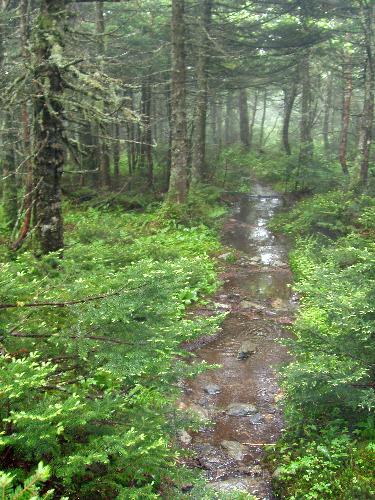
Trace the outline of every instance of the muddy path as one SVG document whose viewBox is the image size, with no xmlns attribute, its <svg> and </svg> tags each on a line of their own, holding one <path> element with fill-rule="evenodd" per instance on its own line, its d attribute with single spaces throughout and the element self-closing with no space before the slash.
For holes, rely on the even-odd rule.
<svg viewBox="0 0 375 500">
<path fill-rule="evenodd" d="M 188 447 L 195 450 L 197 458 L 196 464 L 204 470 L 213 487 L 222 493 L 238 489 L 247 491 L 260 499 L 272 499 L 270 474 L 262 462 L 264 444 L 274 443 L 281 434 L 283 426 L 282 414 L 277 405 L 280 394 L 276 371 L 278 366 L 287 360 L 287 353 L 277 340 L 287 335 L 285 324 L 291 323 L 295 305 L 290 288 L 291 274 L 287 264 L 287 247 L 286 242 L 272 234 L 266 224 L 283 205 L 282 198 L 268 188 L 255 184 L 250 195 L 241 196 L 224 228 L 224 242 L 241 253 L 235 264 L 228 264 L 222 276 L 224 285 L 216 295 L 212 304 L 202 314 L 215 310 L 228 312 L 220 333 L 210 340 L 204 339 L 189 348 L 198 359 L 221 366 L 217 369 L 211 370 L 186 383 L 183 400 L 180 406 L 190 408 L 212 421 L 213 425 L 190 435 L 184 432 L 180 438 Z M 220 257 L 224 262 L 228 256 L 224 255 Z"/>
</svg>

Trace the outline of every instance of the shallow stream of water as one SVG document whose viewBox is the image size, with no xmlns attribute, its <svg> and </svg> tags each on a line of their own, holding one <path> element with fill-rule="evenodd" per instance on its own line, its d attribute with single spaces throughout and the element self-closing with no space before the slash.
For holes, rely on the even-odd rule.
<svg viewBox="0 0 375 500">
<path fill-rule="evenodd" d="M 287 335 L 284 325 L 291 323 L 295 306 L 290 288 L 291 274 L 287 264 L 287 246 L 285 242 L 271 233 L 266 225 L 276 212 L 282 208 L 283 199 L 268 188 L 256 184 L 250 195 L 242 195 L 224 229 L 224 242 L 242 253 L 236 264 L 229 265 L 223 276 L 224 285 L 215 297 L 213 309 L 229 312 L 221 332 L 212 339 L 192 348 L 196 357 L 211 364 L 219 364 L 220 368 L 208 371 L 186 384 L 182 407 L 191 408 L 213 422 L 213 426 L 182 437 L 186 444 L 197 452 L 197 465 L 204 469 L 213 487 L 222 493 L 238 489 L 245 490 L 260 499 L 272 499 L 271 477 L 263 462 L 264 444 L 274 443 L 281 434 L 283 426 L 282 412 L 276 403 L 281 396 L 277 378 L 277 367 L 287 360 L 287 353 L 277 340 Z"/>
</svg>

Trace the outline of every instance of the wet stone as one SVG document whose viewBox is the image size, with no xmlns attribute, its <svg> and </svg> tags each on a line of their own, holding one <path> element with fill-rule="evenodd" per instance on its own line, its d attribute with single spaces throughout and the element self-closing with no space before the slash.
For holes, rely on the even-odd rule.
<svg viewBox="0 0 375 500">
<path fill-rule="evenodd" d="M 221 387 L 216 384 L 207 384 L 204 388 L 204 392 L 209 395 L 216 395 L 220 393 L 221 391 Z"/>
<path fill-rule="evenodd" d="M 236 472 L 240 473 L 241 474 L 253 477 L 258 477 L 263 476 L 264 471 L 260 465 L 249 465 L 251 466 L 244 465 L 240 465 L 237 469 L 236 467 Z"/>
<path fill-rule="evenodd" d="M 241 307 L 244 308 L 249 309 L 247 308 L 253 309 L 262 310 L 266 309 L 261 305 L 247 300 L 243 300 L 240 304 Z"/>
<path fill-rule="evenodd" d="M 263 415 L 260 413 L 256 413 L 249 418 L 250 422 L 255 425 L 261 423 L 263 420 Z"/>
<path fill-rule="evenodd" d="M 206 469 L 211 470 L 215 470 L 228 462 L 228 458 L 226 456 L 223 451 L 209 444 L 199 444 L 195 446 L 198 457 L 199 463 Z"/>
<path fill-rule="evenodd" d="M 252 478 L 246 477 L 240 477 L 238 478 L 233 478 L 223 481 L 219 481 L 209 484 L 213 489 L 219 492 L 227 493 L 228 492 L 237 492 L 235 491 L 244 492 L 253 492 L 254 488 L 258 486 Z"/>
<path fill-rule="evenodd" d="M 252 415 L 257 413 L 257 409 L 254 405 L 250 404 L 240 403 L 233 403 L 228 406 L 226 411 L 227 415 L 232 416 L 242 417 Z"/>
<path fill-rule="evenodd" d="M 238 353 L 237 358 L 241 360 L 246 359 L 251 355 L 256 353 L 256 345 L 251 341 L 245 341 L 241 346 Z"/>
<path fill-rule="evenodd" d="M 199 405 L 195 404 L 192 404 L 187 408 L 194 413 L 200 418 L 204 420 L 206 420 L 209 418 L 209 414 L 207 410 Z"/>
<path fill-rule="evenodd" d="M 215 307 L 219 309 L 225 309 L 227 310 L 231 308 L 232 307 L 228 304 L 220 303 L 215 303 Z"/>
<path fill-rule="evenodd" d="M 237 461 L 242 461 L 244 457 L 245 457 L 247 453 L 247 449 L 246 446 L 245 446 L 240 443 L 236 441 L 231 441 L 223 440 L 221 443 L 222 448 L 225 450 L 229 457 L 230 457 Z"/>
<path fill-rule="evenodd" d="M 189 445 L 192 441 L 192 436 L 189 434 L 183 429 L 184 430 L 180 430 L 178 434 L 178 437 L 181 443 L 185 445 Z"/>
</svg>

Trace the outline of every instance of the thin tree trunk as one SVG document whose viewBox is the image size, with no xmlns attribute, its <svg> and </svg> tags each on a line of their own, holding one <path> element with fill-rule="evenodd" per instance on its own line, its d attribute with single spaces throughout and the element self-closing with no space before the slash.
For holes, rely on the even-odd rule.
<svg viewBox="0 0 375 500">
<path fill-rule="evenodd" d="M 3 202 L 4 212 L 6 224 L 9 229 L 12 230 L 17 220 L 17 191 L 16 174 L 14 148 L 15 137 L 12 117 L 8 109 L 5 112 L 4 127 L 4 131 L 2 139 L 2 168 Z M 4 26 L 1 22 L 0 27 L 0 71 L 5 72 L 4 63 L 5 65 L 5 46 L 4 48 L 5 37 Z"/>
<path fill-rule="evenodd" d="M 225 143 L 227 146 L 233 143 L 234 141 L 234 127 L 233 104 L 233 99 L 232 95 L 229 90 L 226 99 L 225 122 L 225 129 L 224 133 L 225 137 Z"/>
<path fill-rule="evenodd" d="M 208 91 L 208 82 L 207 67 L 209 58 L 208 55 L 208 43 L 207 34 L 209 30 L 211 20 L 212 0 L 202 0 L 201 5 L 201 9 L 198 42 L 199 42 L 197 64 L 196 70 L 197 86 L 197 90 L 194 128 L 192 154 L 192 159 L 191 182 L 194 184 L 201 182 L 206 176 L 205 154 L 206 140 L 206 127 L 207 113 Z"/>
<path fill-rule="evenodd" d="M 168 197 L 170 201 L 181 203 L 185 202 L 187 195 L 187 160 L 188 156 L 187 137 L 186 95 L 186 73 L 185 50 L 185 37 L 184 0 L 172 0 L 171 38 L 172 40 L 172 63 L 171 86 L 171 132 L 172 136 L 171 153 L 171 168 Z"/>
<path fill-rule="evenodd" d="M 63 142 L 64 128 L 64 112 L 61 97 L 64 88 L 59 66 L 54 61 L 55 50 L 62 50 L 65 19 L 65 0 L 42 0 L 35 32 L 33 51 L 35 61 L 33 103 L 34 127 L 33 132 L 34 172 L 34 184 L 36 192 L 35 218 L 37 241 L 40 251 L 44 254 L 62 249 L 64 244 L 63 237 L 63 222 L 61 202 L 61 178 L 65 159 Z"/>
<path fill-rule="evenodd" d="M 107 141 L 108 128 L 105 123 L 101 123 L 99 128 L 100 136 L 98 139 L 100 150 L 100 184 L 102 188 L 107 189 L 111 187 L 110 164 L 110 153 Z M 103 4 L 103 0 L 95 1 L 96 19 L 96 24 L 97 44 L 100 66 L 102 70 L 104 67 L 104 58 L 106 50 L 105 37 L 105 22 Z"/>
<path fill-rule="evenodd" d="M 14 122 L 9 111 L 5 113 L 4 125 L 6 134 L 5 135 L 5 140 L 3 144 L 3 153 L 4 153 L 2 165 L 3 185 L 3 203 L 5 219 L 7 227 L 11 230 L 15 227 L 18 213 L 16 171 L 14 149 L 14 145 L 16 141 L 16 135 L 14 129 Z"/>
<path fill-rule="evenodd" d="M 306 166 L 311 162 L 313 154 L 312 126 L 311 111 L 311 103 L 312 99 L 311 94 L 310 67 L 310 50 L 306 50 L 305 56 L 300 65 L 300 76 L 302 83 L 301 110 L 300 135 L 300 146 L 299 163 Z"/>
<path fill-rule="evenodd" d="M 333 86 L 333 77 L 332 73 L 329 73 L 327 80 L 326 96 L 324 104 L 324 108 L 323 131 L 323 135 L 324 149 L 326 154 L 329 154 L 331 149 L 330 144 L 330 121 L 332 108 Z"/>
<path fill-rule="evenodd" d="M 288 89 L 284 89 L 284 113 L 283 117 L 282 138 L 283 147 L 287 155 L 291 155 L 292 150 L 291 149 L 289 138 L 289 131 L 291 116 L 293 108 L 297 94 L 297 86 L 296 82 L 293 82 L 290 90 Z"/>
<path fill-rule="evenodd" d="M 343 67 L 343 74 L 344 90 L 343 97 L 342 120 L 339 147 L 339 159 L 344 175 L 349 175 L 347 163 L 347 152 L 348 136 L 350 120 L 350 112 L 353 89 L 352 70 L 352 58 L 350 53 L 344 54 Z"/>
<path fill-rule="evenodd" d="M 166 164 L 166 171 L 165 175 L 166 191 L 168 191 L 169 184 L 170 180 L 171 166 L 171 162 L 172 140 L 172 122 L 171 99 L 171 89 L 168 83 L 165 90 L 166 104 L 167 115 L 168 131 L 168 144 Z"/>
<path fill-rule="evenodd" d="M 152 99 L 151 86 L 151 82 L 148 77 L 144 83 L 143 83 L 141 91 L 141 104 L 142 126 L 142 138 L 140 146 L 140 168 L 146 170 L 147 187 L 153 187 L 153 166 L 152 143 L 151 113 L 151 105 Z"/>
<path fill-rule="evenodd" d="M 248 152 L 250 148 L 250 132 L 249 121 L 248 104 L 247 89 L 241 89 L 239 93 L 239 105 L 240 127 L 240 136 L 241 144 L 245 152 Z"/>
<path fill-rule="evenodd" d="M 259 151 L 263 152 L 262 151 L 264 143 L 264 136 L 265 124 L 267 108 L 267 97 L 268 97 L 267 93 L 267 89 L 264 90 L 263 99 L 263 108 L 262 115 L 260 132 L 259 143 Z"/>
<path fill-rule="evenodd" d="M 114 181 L 115 187 L 118 187 L 120 172 L 120 125 L 118 121 L 116 121 L 114 125 L 114 132 L 113 153 L 114 177 Z"/>
<path fill-rule="evenodd" d="M 254 133 L 254 129 L 255 123 L 258 107 L 258 90 L 256 90 L 255 93 L 253 107 L 249 134 L 250 132 L 249 145 L 249 149 L 251 149 L 253 141 Z"/>
<path fill-rule="evenodd" d="M 218 155 L 219 155 L 222 148 L 223 140 L 223 109 L 221 96 L 218 96 L 217 109 L 217 151 Z"/>
<path fill-rule="evenodd" d="M 362 137 L 360 167 L 360 185 L 362 189 L 366 189 L 368 182 L 368 173 L 371 147 L 372 145 L 373 133 L 374 111 L 375 83 L 375 65 L 374 42 L 374 28 L 375 4 L 373 3 L 362 7 L 362 12 L 365 35 L 365 44 L 367 59 L 366 63 L 365 90 L 364 105 L 362 119 Z"/>
</svg>

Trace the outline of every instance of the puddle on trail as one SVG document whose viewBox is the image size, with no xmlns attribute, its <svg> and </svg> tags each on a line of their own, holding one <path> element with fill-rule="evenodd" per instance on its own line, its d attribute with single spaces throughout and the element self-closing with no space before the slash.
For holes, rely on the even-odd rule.
<svg viewBox="0 0 375 500">
<path fill-rule="evenodd" d="M 274 236 L 267 228 L 267 224 L 276 211 L 282 208 L 282 199 L 269 189 L 256 184 L 251 195 L 242 196 L 231 219 L 226 224 L 224 234 L 225 243 L 247 254 L 226 273 L 224 285 L 215 298 L 219 308 L 230 311 L 223 325 L 222 332 L 200 347 L 193 349 L 198 359 L 222 366 L 218 369 L 209 371 L 186 383 L 184 396 L 180 406 L 189 407 L 210 418 L 214 425 L 193 434 L 189 446 L 196 451 L 198 465 L 204 469 L 214 488 L 223 493 L 238 489 L 248 491 L 260 499 L 272 499 L 270 475 L 262 463 L 263 444 L 274 443 L 281 434 L 283 425 L 282 415 L 276 404 L 280 393 L 277 381 L 276 367 L 287 360 L 287 353 L 277 340 L 286 335 L 282 324 L 290 322 L 294 306 L 290 290 L 291 274 L 286 264 L 287 247 L 284 241 Z"/>
</svg>

